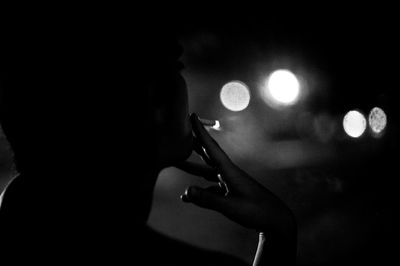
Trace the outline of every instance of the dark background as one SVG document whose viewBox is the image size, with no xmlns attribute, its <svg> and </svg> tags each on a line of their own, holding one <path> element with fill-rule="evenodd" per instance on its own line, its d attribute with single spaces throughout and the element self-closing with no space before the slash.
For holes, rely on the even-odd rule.
<svg viewBox="0 0 400 266">
<path fill-rule="evenodd" d="M 185 18 L 179 34 L 184 53 L 182 59 L 185 64 L 184 75 L 188 85 L 191 111 L 198 113 L 201 117 L 220 120 L 224 129 L 211 132 L 235 162 L 259 181 L 281 197 L 292 209 L 297 217 L 299 232 L 299 264 L 318 264 L 389 260 L 394 256 L 396 248 L 396 179 L 398 117 L 396 113 L 397 67 L 399 57 L 396 19 L 389 11 L 340 8 L 336 11 L 328 7 L 318 10 L 291 9 L 256 6 L 233 11 L 221 10 Z M 189 184 L 206 184 L 201 180 L 172 168 L 162 172 L 157 185 L 154 204 L 149 224 L 168 235 L 208 248 L 225 251 L 251 261 L 257 244 L 257 233 L 243 228 L 216 213 L 180 203 L 179 196 Z M 294 106 L 277 111 L 264 103 L 259 94 L 262 83 L 271 71 L 279 68 L 287 68 L 303 78 L 303 98 Z M 383 135 L 377 138 L 368 130 L 358 139 L 349 138 L 343 131 L 342 120 L 347 111 L 356 109 L 367 115 L 374 106 L 382 107 L 388 118 L 388 125 Z M 221 86 L 232 80 L 240 80 L 249 86 L 252 97 L 248 109 L 237 113 L 226 110 L 218 99 Z M 198 160 L 194 155 L 190 160 Z"/>
<path fill-rule="evenodd" d="M 295 213 L 298 224 L 299 264 L 338 264 L 344 262 L 356 263 L 389 261 L 394 258 L 397 250 L 397 184 L 398 118 L 397 113 L 398 61 L 397 19 L 389 6 L 383 10 L 371 5 L 366 11 L 361 5 L 351 10 L 348 6 L 337 7 L 327 6 L 317 9 L 313 7 L 294 7 L 284 2 L 279 7 L 266 3 L 258 6 L 242 5 L 232 8 L 217 8 L 213 5 L 193 5 L 178 14 L 172 13 L 162 19 L 178 20 L 177 27 L 179 39 L 184 49 L 182 60 L 185 65 L 184 75 L 188 84 L 190 111 L 198 113 L 201 117 L 220 120 L 224 130 L 211 132 L 234 162 L 284 200 Z M 189 184 L 205 185 L 205 181 L 170 167 L 161 173 L 155 191 L 153 207 L 149 223 L 154 228 L 168 235 L 202 247 L 227 252 L 251 262 L 257 245 L 257 233 L 241 227 L 217 213 L 182 203 L 179 198 Z M 287 68 L 303 78 L 304 97 L 294 106 L 279 110 L 272 109 L 262 101 L 259 92 L 265 79 L 271 71 L 280 68 Z M 388 117 L 388 125 L 383 135 L 377 138 L 367 130 L 360 139 L 352 139 L 343 132 L 342 117 L 349 110 L 357 109 L 367 115 L 374 106 L 383 107 Z M 237 113 L 226 110 L 219 101 L 219 93 L 222 86 L 230 80 L 241 80 L 249 86 L 252 97 L 248 109 Z M 11 162 L 0 159 L 5 170 Z M 143 28 L 151 19 L 143 18 Z M 157 5 L 158 12 L 169 13 Z M 7 159 L 7 153 L 2 151 L 0 155 Z M 199 160 L 195 155 L 189 160 Z M 3 171 L 1 177 L 9 174 Z M 5 142 L 2 135 L 0 141 Z"/>
</svg>

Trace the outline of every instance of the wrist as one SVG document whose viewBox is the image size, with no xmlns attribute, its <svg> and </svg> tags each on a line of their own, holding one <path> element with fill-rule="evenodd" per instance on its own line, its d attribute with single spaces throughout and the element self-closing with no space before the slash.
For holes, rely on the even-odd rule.
<svg viewBox="0 0 400 266">
<path fill-rule="evenodd" d="M 259 232 L 257 250 L 253 262 L 253 266 L 270 265 L 296 265 L 297 249 L 297 240 L 296 235 L 293 231 L 287 232 L 270 231 L 268 232 Z"/>
</svg>

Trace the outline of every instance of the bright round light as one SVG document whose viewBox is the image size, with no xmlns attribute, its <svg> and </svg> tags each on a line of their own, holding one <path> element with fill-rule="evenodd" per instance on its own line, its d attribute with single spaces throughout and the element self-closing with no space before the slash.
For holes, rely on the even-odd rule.
<svg viewBox="0 0 400 266">
<path fill-rule="evenodd" d="M 267 81 L 267 89 L 270 96 L 278 103 L 287 105 L 295 102 L 299 94 L 300 86 L 298 80 L 294 74 L 288 70 L 282 70 L 278 70 L 273 72 L 269 77 Z"/>
<path fill-rule="evenodd" d="M 248 106 L 250 99 L 250 93 L 248 87 L 243 83 L 239 81 L 233 81 L 224 85 L 221 90 L 220 94 L 220 98 L 223 105 L 228 109 L 232 111 L 239 111 L 243 110 Z"/>
<path fill-rule="evenodd" d="M 377 134 L 381 133 L 385 128 L 387 123 L 387 118 L 385 113 L 381 108 L 377 107 L 376 107 L 372 109 L 369 115 L 369 125 L 372 131 Z"/>
<path fill-rule="evenodd" d="M 343 123 L 343 127 L 346 133 L 350 136 L 354 138 L 358 138 L 359 137 L 365 132 L 366 128 L 366 119 L 363 114 L 357 111 L 353 110 L 354 111 L 350 111 L 344 116 Z"/>
</svg>

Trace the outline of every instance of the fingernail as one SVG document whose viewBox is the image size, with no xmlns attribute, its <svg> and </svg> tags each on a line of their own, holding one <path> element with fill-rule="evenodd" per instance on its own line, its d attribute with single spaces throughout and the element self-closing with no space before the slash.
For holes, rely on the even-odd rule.
<svg viewBox="0 0 400 266">
<path fill-rule="evenodd" d="M 184 202 L 189 202 L 187 196 L 184 194 L 180 196 L 180 199 Z"/>
<path fill-rule="evenodd" d="M 190 187 L 186 189 L 184 193 L 184 194 L 181 195 L 181 200 L 184 202 L 189 202 L 189 193 Z"/>
</svg>

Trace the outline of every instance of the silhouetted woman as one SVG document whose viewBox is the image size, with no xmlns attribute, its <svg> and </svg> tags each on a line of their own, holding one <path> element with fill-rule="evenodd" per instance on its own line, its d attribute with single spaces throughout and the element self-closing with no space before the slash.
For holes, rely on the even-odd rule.
<svg viewBox="0 0 400 266">
<path fill-rule="evenodd" d="M 106 19 L 81 21 L 73 25 L 70 20 L 46 21 L 42 23 L 22 22 L 7 37 L 7 50 L 1 55 L 1 123 L 15 153 L 17 168 L 21 175 L 8 186 L 0 212 L 1 236 L 0 260 L 12 259 L 55 265 L 65 262 L 74 263 L 90 263 L 162 265 L 243 265 L 238 259 L 216 252 L 203 250 L 160 235 L 145 225 L 151 208 L 152 195 L 158 174 L 165 167 L 176 166 L 190 173 L 202 176 L 214 184 L 208 188 L 190 187 L 183 193 L 182 200 L 219 212 L 237 223 L 260 232 L 259 244 L 254 265 L 283 265 L 296 264 L 296 226 L 292 213 L 281 200 L 234 164 L 203 127 L 195 114 L 189 116 L 186 85 L 180 74 L 181 66 L 178 60 L 181 50 L 167 27 L 139 30 L 122 18 L 110 21 Z M 200 166 L 185 161 L 194 149 L 206 163 Z"/>
</svg>

